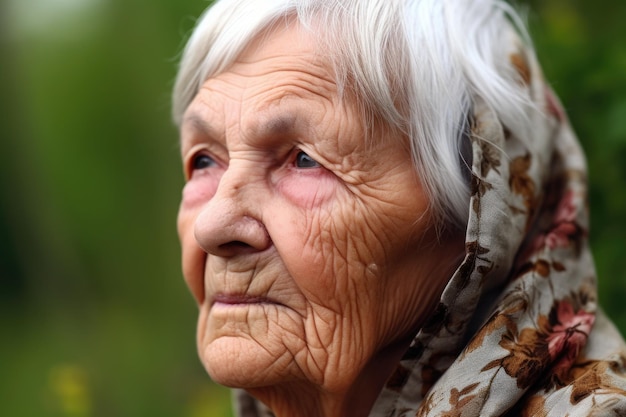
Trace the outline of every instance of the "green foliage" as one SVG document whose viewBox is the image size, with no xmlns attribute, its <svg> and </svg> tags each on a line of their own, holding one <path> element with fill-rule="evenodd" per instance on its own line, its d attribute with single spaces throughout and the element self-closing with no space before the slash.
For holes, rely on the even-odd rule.
<svg viewBox="0 0 626 417">
<path fill-rule="evenodd" d="M 128 0 L 93 1 L 11 0 L 0 5 L 0 128 L 2 133 L 0 159 L 0 342 L 0 415 L 65 417 L 120 416 L 177 416 L 200 417 L 230 415 L 227 392 L 211 383 L 197 360 L 194 345 L 195 308 L 180 275 L 175 219 L 182 182 L 176 132 L 169 119 L 169 96 L 181 43 L 207 2 L 202 1 Z M 547 77 L 560 95 L 588 153 L 591 179 L 592 244 L 600 277 L 601 301 L 622 329 L 626 329 L 626 311 L 621 304 L 626 294 L 623 249 L 626 233 L 626 194 L 622 194 L 626 181 L 626 53 L 624 48 L 626 5 L 614 0 L 537 0 L 531 2 L 529 19 Z"/>
</svg>

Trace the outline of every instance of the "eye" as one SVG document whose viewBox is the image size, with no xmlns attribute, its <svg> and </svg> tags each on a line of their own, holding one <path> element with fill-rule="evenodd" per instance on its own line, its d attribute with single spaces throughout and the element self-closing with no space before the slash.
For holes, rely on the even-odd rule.
<svg viewBox="0 0 626 417">
<path fill-rule="evenodd" d="M 215 161 L 212 158 L 205 154 L 199 154 L 195 156 L 194 155 L 192 162 L 192 167 L 191 165 L 192 170 L 200 170 L 208 168 L 215 165 Z"/>
<path fill-rule="evenodd" d="M 295 166 L 298 168 L 315 168 L 320 167 L 320 164 L 303 151 L 299 151 L 296 156 L 295 161 Z"/>
</svg>

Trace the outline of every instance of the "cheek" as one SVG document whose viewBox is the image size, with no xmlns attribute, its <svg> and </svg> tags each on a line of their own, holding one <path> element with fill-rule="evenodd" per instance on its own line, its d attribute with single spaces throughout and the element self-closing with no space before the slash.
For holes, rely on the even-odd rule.
<svg viewBox="0 0 626 417">
<path fill-rule="evenodd" d="M 323 169 L 313 169 L 303 172 L 290 172 L 275 183 L 281 198 L 273 209 L 267 210 L 273 214 L 269 221 L 268 228 L 271 232 L 274 243 L 290 274 L 302 291 L 316 298 L 323 293 L 328 293 L 336 290 L 336 267 L 345 264 L 347 260 L 339 258 L 334 246 L 339 243 L 334 234 L 340 231 L 333 224 L 333 211 L 342 205 L 342 199 L 337 197 L 343 191 L 334 175 Z"/>
<path fill-rule="evenodd" d="M 204 299 L 203 274 L 203 267 L 206 258 L 206 254 L 197 244 L 193 231 L 193 226 L 197 211 L 192 209 L 186 208 L 181 204 L 178 216 L 177 225 L 182 252 L 182 270 L 185 281 L 198 304 L 202 303 Z"/>
<path fill-rule="evenodd" d="M 315 210 L 321 207 L 333 197 L 338 186 L 336 177 L 334 175 L 322 168 L 315 168 L 308 171 L 306 170 L 302 171 L 290 169 L 286 174 L 278 178 L 274 178 L 275 186 L 280 194 L 296 206 L 311 210 Z"/>
<path fill-rule="evenodd" d="M 203 267 L 206 258 L 206 254 L 199 246 L 195 238 L 194 231 L 195 220 L 204 204 L 210 200 L 215 195 L 219 181 L 219 176 L 203 174 L 195 176 L 187 182 L 183 189 L 181 202 L 178 215 L 177 224 L 178 233 L 182 251 L 182 263 L 183 275 L 188 286 L 198 303 L 202 303 L 204 299 L 203 276 Z"/>
<path fill-rule="evenodd" d="M 372 253 L 360 247 L 358 243 L 363 235 L 356 236 L 350 229 L 351 220 L 355 219 L 347 214 L 355 212 L 347 199 L 334 198 L 331 204 L 325 204 L 311 208 L 303 208 L 293 211 L 290 216 L 281 216 L 280 227 L 276 227 L 275 244 L 291 276 L 309 301 L 338 310 L 350 302 L 356 288 L 363 279 L 366 267 L 373 262 L 371 258 Z"/>
<path fill-rule="evenodd" d="M 218 186 L 221 175 L 204 173 L 197 175 L 191 178 L 185 185 L 182 193 L 181 210 L 192 208 L 209 201 L 215 194 Z"/>
</svg>

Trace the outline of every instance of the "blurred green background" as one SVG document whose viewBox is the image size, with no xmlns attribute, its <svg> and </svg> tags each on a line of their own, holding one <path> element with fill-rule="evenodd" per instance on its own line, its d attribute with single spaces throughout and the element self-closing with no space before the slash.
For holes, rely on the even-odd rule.
<svg viewBox="0 0 626 417">
<path fill-rule="evenodd" d="M 175 218 L 182 182 L 175 129 L 169 119 L 169 95 L 175 73 L 177 56 L 196 18 L 209 3 L 197 0 L 3 0 L 0 7 L 0 415 L 4 417 L 171 416 L 194 417 L 230 415 L 227 391 L 210 383 L 196 357 L 194 336 L 196 309 L 179 273 L 179 250 L 175 232 Z M 547 77 L 562 99 L 588 153 L 591 176 L 592 244 L 598 268 L 602 304 L 622 329 L 626 331 L 626 257 L 622 254 L 626 240 L 626 46 L 626 3 L 620 0 L 530 0 L 528 18 Z"/>
</svg>

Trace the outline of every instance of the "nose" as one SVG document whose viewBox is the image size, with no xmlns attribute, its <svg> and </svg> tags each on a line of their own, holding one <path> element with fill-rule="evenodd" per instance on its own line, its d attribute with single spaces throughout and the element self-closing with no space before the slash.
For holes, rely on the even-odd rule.
<svg viewBox="0 0 626 417">
<path fill-rule="evenodd" d="M 223 174 L 215 194 L 202 210 L 196 219 L 194 226 L 195 239 L 203 250 L 210 254 L 222 257 L 231 257 L 263 251 L 270 247 L 272 243 L 269 235 L 261 219 L 261 213 L 263 195 L 270 195 L 257 184 L 250 181 L 250 177 L 231 165 Z"/>
</svg>

